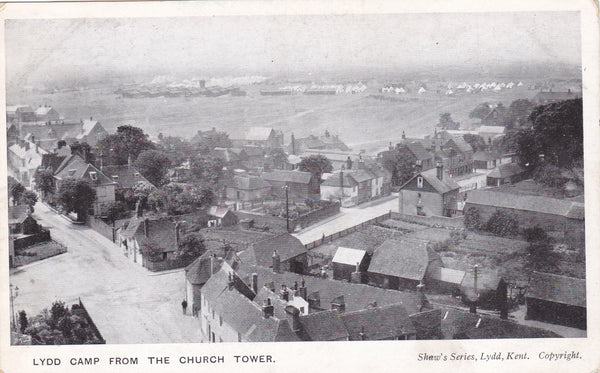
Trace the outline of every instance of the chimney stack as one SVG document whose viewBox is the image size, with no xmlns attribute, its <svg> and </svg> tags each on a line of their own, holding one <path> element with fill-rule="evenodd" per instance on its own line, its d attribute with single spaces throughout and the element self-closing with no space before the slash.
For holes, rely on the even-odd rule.
<svg viewBox="0 0 600 373">
<path fill-rule="evenodd" d="M 300 311 L 295 307 L 291 305 L 289 305 L 285 307 L 285 311 L 291 327 L 293 332 L 298 332 L 301 330 L 300 317 L 299 319 L 300 313 Z"/>
<path fill-rule="evenodd" d="M 344 296 L 342 295 L 332 300 L 331 305 L 331 309 L 339 312 L 342 313 L 345 311 L 345 303 Z"/>
<path fill-rule="evenodd" d="M 439 160 L 436 164 L 436 175 L 439 180 L 443 180 L 443 163 L 440 161 Z"/>
<path fill-rule="evenodd" d="M 252 273 L 252 289 L 256 295 L 258 292 L 258 274 L 256 273 Z"/>
<path fill-rule="evenodd" d="M 316 292 L 314 292 L 308 295 L 308 299 L 306 299 L 309 304 L 309 309 L 316 309 L 320 310 L 320 295 L 318 291 Z"/>
<path fill-rule="evenodd" d="M 402 134 L 402 139 L 405 140 L 406 138 L 405 132 L 403 129 Z"/>
<path fill-rule="evenodd" d="M 306 301 L 307 301 L 307 290 L 306 288 L 304 279 L 302 277 L 301 284 L 298 290 L 297 295 Z"/>
<path fill-rule="evenodd" d="M 271 298 L 267 298 L 266 302 L 265 300 L 262 307 L 263 315 L 264 318 L 267 319 L 270 317 L 273 317 L 274 313 L 274 307 L 271 302 Z"/>
<path fill-rule="evenodd" d="M 276 250 L 274 250 L 273 253 L 272 258 L 272 262 L 273 272 L 278 273 L 280 272 L 280 257 Z"/>
<path fill-rule="evenodd" d="M 362 282 L 362 274 L 359 267 L 360 263 L 357 262 L 356 265 L 355 270 L 352 274 L 351 272 L 351 279 L 350 277 L 351 283 L 357 283 L 357 284 Z"/>
<path fill-rule="evenodd" d="M 180 222 L 176 222 L 175 224 L 176 242 L 176 243 L 179 248 L 180 240 Z"/>
<path fill-rule="evenodd" d="M 285 284 L 282 284 L 281 286 L 280 295 L 282 299 L 283 300 L 287 302 L 288 300 L 289 302 L 289 292 Z"/>
<path fill-rule="evenodd" d="M 422 311 L 426 308 L 428 307 L 429 303 L 424 291 L 425 286 L 421 281 L 417 286 L 417 291 L 419 295 L 419 303 L 420 311 Z"/>
<path fill-rule="evenodd" d="M 144 228 L 144 233 L 145 237 L 148 237 L 149 235 L 149 219 L 147 218 L 145 219 L 144 220 L 144 224 L 143 222 Z"/>
</svg>

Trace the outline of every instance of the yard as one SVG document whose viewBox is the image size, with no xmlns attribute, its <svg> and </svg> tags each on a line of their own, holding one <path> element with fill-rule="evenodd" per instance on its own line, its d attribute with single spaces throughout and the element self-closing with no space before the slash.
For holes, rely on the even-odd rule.
<svg viewBox="0 0 600 373">
<path fill-rule="evenodd" d="M 25 248 L 15 250 L 14 265 L 16 267 L 25 265 L 30 263 L 48 258 L 57 255 L 64 253 L 68 250 L 65 247 L 58 243 L 54 241 L 48 241 L 29 246 Z"/>
</svg>

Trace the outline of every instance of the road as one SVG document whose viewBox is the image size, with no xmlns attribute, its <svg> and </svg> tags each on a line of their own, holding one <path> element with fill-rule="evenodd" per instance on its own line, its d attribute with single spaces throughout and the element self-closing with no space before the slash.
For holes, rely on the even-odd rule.
<svg viewBox="0 0 600 373">
<path fill-rule="evenodd" d="M 322 238 L 323 235 L 327 236 L 359 224 L 384 214 L 390 211 L 398 212 L 399 208 L 397 195 L 393 195 L 381 200 L 376 200 L 360 206 L 349 208 L 341 208 L 340 213 L 332 218 L 315 224 L 306 228 L 299 232 L 294 234 L 303 244 L 306 244 Z"/>
<path fill-rule="evenodd" d="M 15 311 L 25 310 L 31 317 L 45 308 L 49 309 L 55 300 L 61 300 L 70 305 L 81 298 L 107 343 L 180 343 L 201 341 L 198 319 L 182 315 L 180 303 L 184 297 L 185 279 L 183 269 L 159 275 L 150 272 L 126 258 L 119 247 L 87 226 L 74 225 L 39 202 L 35 207 L 34 215 L 42 225 L 50 228 L 53 239 L 67 247 L 67 253 L 12 270 L 10 274 L 11 284 L 18 286 L 19 291 L 15 301 Z"/>
</svg>

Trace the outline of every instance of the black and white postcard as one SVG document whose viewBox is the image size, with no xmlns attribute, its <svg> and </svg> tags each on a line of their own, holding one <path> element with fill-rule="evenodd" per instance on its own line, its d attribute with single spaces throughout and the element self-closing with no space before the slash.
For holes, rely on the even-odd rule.
<svg viewBox="0 0 600 373">
<path fill-rule="evenodd" d="M 2 99 L 6 136 L 0 136 L 2 187 L 2 337 L 0 367 L 4 372 L 314 371 L 592 371 L 599 366 L 598 184 L 599 36 L 597 5 L 584 1 L 523 2 L 401 2 L 169 2 L 11 3 L 2 5 Z"/>
</svg>

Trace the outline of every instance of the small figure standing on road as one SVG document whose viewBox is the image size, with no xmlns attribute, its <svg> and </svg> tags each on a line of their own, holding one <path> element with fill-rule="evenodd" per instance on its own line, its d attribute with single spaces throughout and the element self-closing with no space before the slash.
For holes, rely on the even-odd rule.
<svg viewBox="0 0 600 373">
<path fill-rule="evenodd" d="M 183 314 L 186 314 L 187 305 L 187 301 L 184 299 L 181 303 Z"/>
</svg>

